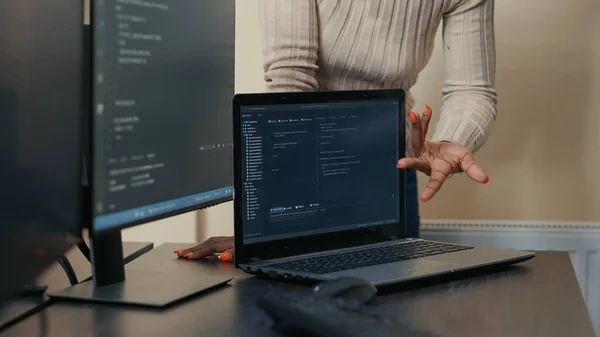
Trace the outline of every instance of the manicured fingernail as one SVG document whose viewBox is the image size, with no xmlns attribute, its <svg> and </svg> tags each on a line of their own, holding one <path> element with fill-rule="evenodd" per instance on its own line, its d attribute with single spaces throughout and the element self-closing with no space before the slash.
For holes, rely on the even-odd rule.
<svg viewBox="0 0 600 337">
<path fill-rule="evenodd" d="M 229 252 L 226 252 L 219 254 L 218 259 L 223 262 L 227 262 L 231 261 L 231 254 Z"/>
<path fill-rule="evenodd" d="M 488 185 L 492 183 L 492 182 L 490 177 L 489 176 L 484 184 Z"/>
<path fill-rule="evenodd" d="M 429 114 L 431 110 L 431 106 L 430 105 L 426 105 L 424 112 L 425 114 Z"/>
<path fill-rule="evenodd" d="M 186 249 L 177 249 L 179 250 L 175 250 L 174 253 L 177 254 L 185 250 Z"/>
<path fill-rule="evenodd" d="M 188 258 L 194 253 L 190 252 L 184 255 L 185 258 Z"/>
<path fill-rule="evenodd" d="M 416 123 L 417 119 L 417 117 L 416 113 L 415 113 L 411 111 L 409 115 L 410 118 L 413 123 Z"/>
</svg>

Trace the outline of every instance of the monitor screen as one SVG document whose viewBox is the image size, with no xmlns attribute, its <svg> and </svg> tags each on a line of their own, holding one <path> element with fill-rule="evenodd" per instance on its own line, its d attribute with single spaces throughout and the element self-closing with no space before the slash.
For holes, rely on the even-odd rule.
<svg viewBox="0 0 600 337">
<path fill-rule="evenodd" d="M 234 6 L 232 1 L 199 0 L 195 1 L 165 1 L 100 0 L 94 2 L 92 16 L 94 44 L 93 65 L 93 137 L 92 156 L 94 229 L 98 231 L 124 227 L 212 205 L 232 198 L 232 97 L 234 93 Z"/>
<path fill-rule="evenodd" d="M 400 112 L 398 99 L 373 100 L 319 104 L 254 105 L 241 107 L 242 203 L 244 244 L 249 244 L 282 239 L 393 224 L 400 221 L 400 203 L 403 197 L 400 190 L 398 170 L 395 165 L 402 152 L 399 142 Z"/>
</svg>

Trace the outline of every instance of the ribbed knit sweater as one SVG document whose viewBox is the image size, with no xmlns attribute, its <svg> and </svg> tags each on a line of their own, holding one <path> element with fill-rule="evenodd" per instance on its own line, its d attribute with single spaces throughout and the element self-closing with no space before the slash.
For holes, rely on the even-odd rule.
<svg viewBox="0 0 600 337">
<path fill-rule="evenodd" d="M 436 33 L 441 23 L 443 31 L 443 49 L 445 60 L 445 83 L 442 93 L 440 119 L 431 140 L 454 142 L 465 146 L 473 152 L 477 151 L 487 140 L 496 117 L 497 96 L 495 86 L 494 0 L 258 0 L 266 87 L 270 92 L 375 89 L 400 88 L 407 92 L 407 110 L 413 109 L 414 99 L 410 91 L 432 55 Z"/>
</svg>

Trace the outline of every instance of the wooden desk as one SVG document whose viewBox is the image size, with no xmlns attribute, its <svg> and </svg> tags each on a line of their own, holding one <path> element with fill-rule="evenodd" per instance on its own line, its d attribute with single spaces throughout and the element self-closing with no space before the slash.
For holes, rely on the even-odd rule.
<svg viewBox="0 0 600 337">
<path fill-rule="evenodd" d="M 594 337 L 594 331 L 568 255 L 562 252 L 539 252 L 536 258 L 520 265 L 495 273 L 427 286 L 419 289 L 406 290 L 377 298 L 373 311 L 398 318 L 407 325 L 431 332 L 433 336 L 455 336 L 566 337 Z M 130 264 L 130 268 L 151 268 L 171 273 L 176 277 L 185 277 L 186 271 L 202 269 L 209 273 L 237 276 L 232 284 L 165 310 L 155 310 L 69 303 L 56 303 L 42 312 L 8 329 L 2 336 L 58 336 L 62 337 L 105 336 L 115 337 L 122 336 L 175 336 L 180 337 L 195 336 L 227 337 L 242 336 L 287 336 L 280 331 L 271 329 L 269 318 L 255 306 L 256 297 L 272 289 L 288 289 L 301 287 L 249 277 L 235 269 L 230 263 L 218 263 L 215 259 L 199 262 L 176 259 L 172 251 L 186 245 L 166 244 L 156 248 Z"/>
</svg>

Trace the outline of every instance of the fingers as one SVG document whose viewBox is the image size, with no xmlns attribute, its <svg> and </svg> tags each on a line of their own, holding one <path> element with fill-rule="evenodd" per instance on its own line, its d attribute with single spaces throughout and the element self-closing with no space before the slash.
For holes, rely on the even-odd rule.
<svg viewBox="0 0 600 337">
<path fill-rule="evenodd" d="M 213 237 L 193 247 L 186 249 L 180 249 L 173 252 L 180 257 L 191 259 L 198 259 L 218 253 L 233 249 L 234 241 L 233 237 Z"/>
<path fill-rule="evenodd" d="M 425 109 L 421 118 L 422 130 L 424 140 L 425 139 L 427 135 L 428 129 L 431 119 L 432 114 L 432 110 L 430 105 L 426 105 Z"/>
<path fill-rule="evenodd" d="M 422 155 L 425 141 L 428 130 L 429 125 L 431 120 L 432 112 L 430 105 L 427 105 L 424 110 L 423 115 L 420 117 L 419 115 L 412 111 L 409 114 L 410 123 L 411 127 L 410 131 L 411 133 L 411 141 L 410 148 L 412 157 L 418 157 Z"/>
<path fill-rule="evenodd" d="M 411 144 L 410 144 L 412 152 L 411 153 L 413 157 L 420 157 L 422 154 L 424 143 L 424 138 L 422 126 L 419 116 L 414 112 L 412 111 L 408 114 L 411 122 Z"/>
<path fill-rule="evenodd" d="M 432 199 L 442 186 L 446 179 L 447 175 L 441 171 L 435 170 L 431 172 L 429 181 L 422 194 L 419 200 L 424 203 Z"/>
<path fill-rule="evenodd" d="M 398 161 L 396 165 L 397 168 L 400 169 L 413 168 L 424 173 L 428 175 L 430 174 L 430 166 L 426 158 L 422 157 L 418 157 L 420 158 L 403 158 Z"/>
<path fill-rule="evenodd" d="M 466 155 L 461 158 L 460 162 L 461 170 L 470 178 L 480 183 L 487 184 L 491 184 L 491 180 L 489 176 L 485 172 L 482 167 L 475 162 L 473 157 L 471 153 L 467 153 Z"/>
<path fill-rule="evenodd" d="M 204 247 L 201 249 L 196 251 L 190 252 L 184 255 L 183 258 L 190 259 L 201 259 L 214 254 L 217 252 L 214 248 L 215 247 Z"/>
</svg>

